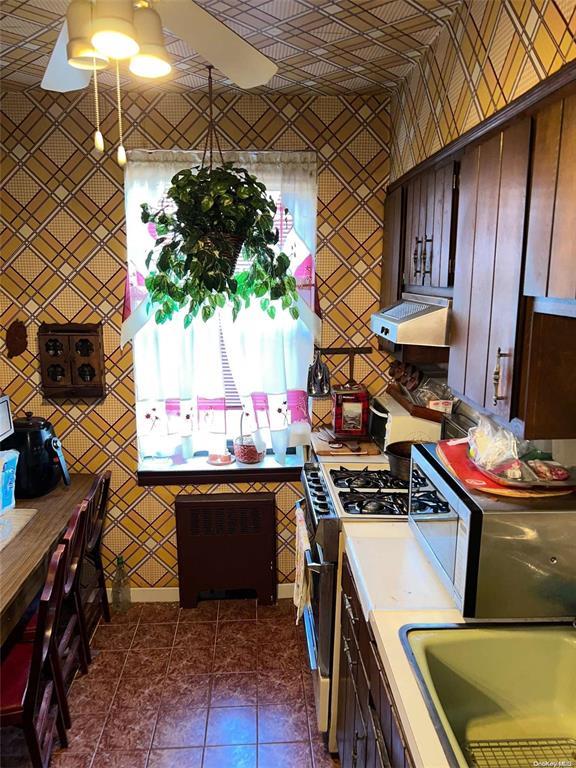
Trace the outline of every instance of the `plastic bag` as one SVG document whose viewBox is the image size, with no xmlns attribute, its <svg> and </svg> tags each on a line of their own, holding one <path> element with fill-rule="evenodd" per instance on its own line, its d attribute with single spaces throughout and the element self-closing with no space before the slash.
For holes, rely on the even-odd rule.
<svg viewBox="0 0 576 768">
<path fill-rule="evenodd" d="M 476 464 L 488 470 L 493 470 L 498 466 L 518 459 L 524 451 L 519 449 L 519 441 L 512 433 L 504 429 L 485 416 L 480 416 L 478 425 L 469 430 L 469 436 L 470 454 Z"/>
</svg>

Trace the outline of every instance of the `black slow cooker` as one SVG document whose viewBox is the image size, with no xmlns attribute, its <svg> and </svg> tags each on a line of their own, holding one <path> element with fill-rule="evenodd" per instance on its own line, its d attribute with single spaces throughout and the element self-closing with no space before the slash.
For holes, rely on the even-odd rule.
<svg viewBox="0 0 576 768">
<path fill-rule="evenodd" d="M 70 485 L 70 478 L 64 457 L 60 440 L 56 436 L 51 423 L 41 417 L 34 416 L 32 412 L 26 412 L 24 417 L 13 419 L 14 433 L 2 441 L 1 446 L 2 450 L 15 449 L 20 453 L 17 467 L 15 491 L 16 498 L 33 498 L 44 495 L 53 489 L 62 477 L 66 485 Z"/>
</svg>

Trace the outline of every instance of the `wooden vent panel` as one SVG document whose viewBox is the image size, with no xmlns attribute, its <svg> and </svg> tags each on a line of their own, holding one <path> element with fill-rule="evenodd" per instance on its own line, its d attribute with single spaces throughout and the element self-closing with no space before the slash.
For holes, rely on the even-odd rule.
<svg viewBox="0 0 576 768">
<path fill-rule="evenodd" d="M 234 590 L 254 590 L 260 603 L 269 604 L 276 601 L 276 521 L 275 498 L 273 493 L 234 494 L 179 495 L 175 501 L 180 602 L 183 607 L 195 607 L 200 592 Z"/>
</svg>

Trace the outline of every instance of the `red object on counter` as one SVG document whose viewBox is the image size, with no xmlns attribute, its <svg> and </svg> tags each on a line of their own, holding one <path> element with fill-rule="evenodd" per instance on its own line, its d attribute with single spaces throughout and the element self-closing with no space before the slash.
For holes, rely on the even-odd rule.
<svg viewBox="0 0 576 768">
<path fill-rule="evenodd" d="M 334 434 L 336 438 L 347 439 L 369 439 L 368 431 L 369 409 L 369 395 L 365 386 L 361 384 L 354 385 L 337 389 L 333 388 L 333 406 L 332 410 Z"/>
</svg>

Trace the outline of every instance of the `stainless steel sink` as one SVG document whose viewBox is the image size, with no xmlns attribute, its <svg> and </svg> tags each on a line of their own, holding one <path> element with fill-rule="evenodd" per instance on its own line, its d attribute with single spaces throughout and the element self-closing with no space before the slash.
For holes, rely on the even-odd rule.
<svg viewBox="0 0 576 768">
<path fill-rule="evenodd" d="M 519 626 L 481 626 L 476 625 L 426 626 L 407 625 L 401 629 L 402 641 L 440 735 L 450 764 L 457 767 L 500 768 L 526 768 L 537 765 L 576 765 L 576 628 L 570 625 L 525 625 Z"/>
</svg>

